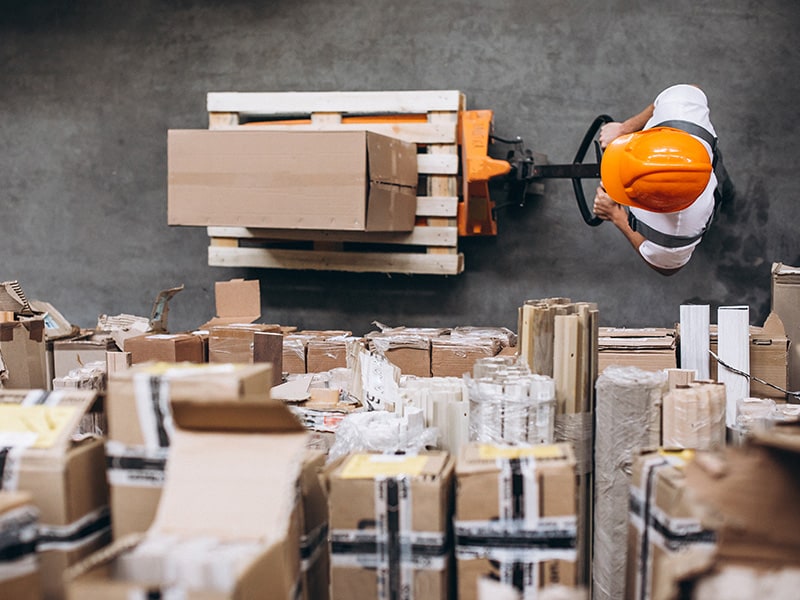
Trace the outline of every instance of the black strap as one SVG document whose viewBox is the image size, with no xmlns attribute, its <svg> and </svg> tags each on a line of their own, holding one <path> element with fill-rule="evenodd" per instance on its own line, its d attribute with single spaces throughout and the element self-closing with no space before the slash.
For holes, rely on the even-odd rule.
<svg viewBox="0 0 800 600">
<path fill-rule="evenodd" d="M 711 146 L 712 152 L 716 152 L 716 148 L 718 140 L 711 132 L 699 125 L 693 122 L 682 120 L 674 119 L 662 122 L 652 127 L 669 127 L 680 130 L 700 138 L 706 142 Z"/>
</svg>

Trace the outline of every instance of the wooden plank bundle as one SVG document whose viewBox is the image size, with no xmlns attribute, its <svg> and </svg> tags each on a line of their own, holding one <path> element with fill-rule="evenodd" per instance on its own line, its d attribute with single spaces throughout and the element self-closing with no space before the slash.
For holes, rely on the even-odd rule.
<svg viewBox="0 0 800 600">
<path fill-rule="evenodd" d="M 557 442 L 571 442 L 576 454 L 578 514 L 578 577 L 580 582 L 589 583 L 591 566 L 593 470 L 593 429 L 594 387 L 598 372 L 598 332 L 599 314 L 596 303 L 574 302 L 569 298 L 555 297 L 551 298 L 527 300 L 518 312 L 518 343 L 521 358 L 534 373 L 553 377 L 556 389 L 555 438 Z"/>
<path fill-rule="evenodd" d="M 247 228 L 239 227 L 207 227 L 210 242 L 208 260 L 210 266 L 250 267 L 420 274 L 455 275 L 464 270 L 464 255 L 458 251 L 459 156 L 458 129 L 459 112 L 465 108 L 466 99 L 460 91 L 439 91 L 357 92 L 208 93 L 209 129 L 220 130 L 234 129 L 284 131 L 370 131 L 416 144 L 419 179 L 415 226 L 412 231 L 398 233 Z"/>
</svg>

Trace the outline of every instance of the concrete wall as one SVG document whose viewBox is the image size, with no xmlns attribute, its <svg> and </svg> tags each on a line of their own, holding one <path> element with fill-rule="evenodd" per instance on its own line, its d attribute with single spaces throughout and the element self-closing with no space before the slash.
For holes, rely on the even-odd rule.
<svg viewBox="0 0 800 600">
<path fill-rule="evenodd" d="M 602 325 L 667 327 L 678 319 L 680 303 L 749 304 L 753 324 L 760 324 L 769 312 L 771 262 L 800 265 L 796 188 L 800 3 L 788 0 L 743 1 L 677 0 L 672 2 L 499 0 L 494 1 L 284 0 L 86 2 L 4 1 L 0 34 L 0 280 L 18 279 L 31 298 L 50 301 L 78 326 L 93 327 L 100 313 L 148 315 L 156 291 L 183 283 L 187 288 L 172 300 L 171 330 L 194 328 L 213 314 L 213 281 L 237 277 L 261 279 L 264 321 L 309 328 L 347 328 L 359 334 L 372 330 L 372 321 L 409 326 L 500 325 L 516 329 L 516 309 L 525 299 L 560 295 L 599 303 Z M 570 161 L 592 117 L 604 111 L 621 120 L 642 109 L 663 88 L 678 81 L 698 84 L 705 90 L 739 196 L 731 211 L 722 215 L 687 267 L 669 279 L 648 270 L 610 223 L 590 230 L 581 220 L 568 181 L 549 181 L 543 198 L 501 213 L 497 238 L 463 240 L 467 271 L 459 276 L 442 277 L 218 268 L 207 266 L 208 236 L 203 228 L 169 228 L 166 223 L 166 133 L 169 128 L 205 128 L 207 91 L 286 91 L 459 89 L 466 94 L 468 107 L 494 109 L 496 134 L 521 135 L 529 146 L 556 162 Z"/>
</svg>

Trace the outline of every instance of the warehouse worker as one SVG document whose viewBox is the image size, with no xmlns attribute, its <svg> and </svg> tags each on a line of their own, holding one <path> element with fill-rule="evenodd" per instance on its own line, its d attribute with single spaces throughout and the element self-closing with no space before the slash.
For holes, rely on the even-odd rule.
<svg viewBox="0 0 800 600">
<path fill-rule="evenodd" d="M 622 122 L 607 123 L 600 129 L 599 142 L 605 149 L 601 164 L 601 186 L 597 189 L 593 211 L 599 218 L 610 221 L 619 229 L 651 268 L 664 275 L 672 275 L 687 264 L 709 225 L 720 203 L 732 195 L 732 186 L 722 164 L 705 94 L 696 86 L 681 84 L 670 87 L 659 94 L 653 103 L 640 113 Z"/>
</svg>

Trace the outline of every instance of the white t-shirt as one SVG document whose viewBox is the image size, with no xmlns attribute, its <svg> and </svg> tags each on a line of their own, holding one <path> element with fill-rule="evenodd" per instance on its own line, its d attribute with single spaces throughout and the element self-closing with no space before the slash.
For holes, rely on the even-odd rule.
<svg viewBox="0 0 800 600">
<path fill-rule="evenodd" d="M 687 208 L 675 213 L 656 213 L 637 208 L 630 209 L 636 219 L 665 234 L 681 236 L 692 236 L 701 232 L 707 223 L 714 209 L 714 191 L 717 185 L 717 178 L 712 172 L 708 185 L 696 201 Z M 704 128 L 716 136 L 713 126 L 710 121 L 707 98 L 702 90 L 690 85 L 680 84 L 668 88 L 660 93 L 655 100 L 653 117 L 646 123 L 644 129 L 649 129 L 664 121 L 677 119 L 692 122 Z M 687 263 L 700 240 L 689 245 L 678 248 L 668 248 L 646 240 L 639 247 L 640 254 L 649 263 L 662 269 L 675 269 L 681 267 Z M 713 160 L 712 148 L 700 138 L 696 138 L 702 142 Z"/>
</svg>

